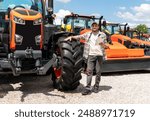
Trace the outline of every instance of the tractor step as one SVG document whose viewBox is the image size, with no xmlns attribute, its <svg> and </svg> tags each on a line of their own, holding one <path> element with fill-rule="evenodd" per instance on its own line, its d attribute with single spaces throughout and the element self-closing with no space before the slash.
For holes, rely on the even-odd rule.
<svg viewBox="0 0 150 121">
<path fill-rule="evenodd" d="M 0 45 L 0 52 L 4 51 L 4 47 L 1 47 Z"/>
<path fill-rule="evenodd" d="M 0 50 L 3 50 L 5 48 L 2 46 L 0 46 Z"/>
<path fill-rule="evenodd" d="M 0 46 L 0 53 L 6 53 L 5 50 L 6 49 L 2 46 Z"/>
<path fill-rule="evenodd" d="M 7 53 L 0 53 L 0 58 L 3 57 L 7 57 Z"/>
</svg>

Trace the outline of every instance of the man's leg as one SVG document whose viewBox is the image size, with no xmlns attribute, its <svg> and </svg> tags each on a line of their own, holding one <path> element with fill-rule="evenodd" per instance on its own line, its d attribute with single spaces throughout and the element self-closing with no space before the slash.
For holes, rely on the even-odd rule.
<svg viewBox="0 0 150 121">
<path fill-rule="evenodd" d="M 91 85 L 93 73 L 93 71 L 95 63 L 96 57 L 92 56 L 90 56 L 88 57 L 87 66 L 87 73 L 86 71 L 87 75 L 87 84 L 85 88 L 85 89 L 82 94 L 85 95 L 89 94 L 91 91 Z"/>
<path fill-rule="evenodd" d="M 103 59 L 102 61 L 103 57 L 102 56 L 98 56 L 96 62 L 96 76 L 95 81 L 94 90 L 92 90 L 96 93 L 98 93 L 99 89 L 99 84 L 101 80 L 101 73 L 102 63 Z"/>
<path fill-rule="evenodd" d="M 96 57 L 94 56 L 89 56 L 87 66 L 87 84 L 86 88 L 91 88 L 91 84 L 92 80 L 93 72 L 95 64 Z"/>
</svg>

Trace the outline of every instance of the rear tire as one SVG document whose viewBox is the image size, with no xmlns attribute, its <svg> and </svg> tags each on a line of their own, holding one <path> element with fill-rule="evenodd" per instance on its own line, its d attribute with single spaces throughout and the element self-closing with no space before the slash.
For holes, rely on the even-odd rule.
<svg viewBox="0 0 150 121">
<path fill-rule="evenodd" d="M 80 83 L 81 82 L 79 82 L 82 77 L 81 74 L 82 68 L 82 64 L 83 60 L 82 57 L 81 46 L 79 41 L 74 41 L 76 40 L 69 42 L 71 41 L 64 41 L 65 37 L 60 37 L 58 41 L 58 46 L 60 50 L 61 60 L 61 77 L 58 79 L 56 79 L 56 86 L 58 90 L 65 90 L 63 91 L 73 90 L 77 88 Z"/>
</svg>

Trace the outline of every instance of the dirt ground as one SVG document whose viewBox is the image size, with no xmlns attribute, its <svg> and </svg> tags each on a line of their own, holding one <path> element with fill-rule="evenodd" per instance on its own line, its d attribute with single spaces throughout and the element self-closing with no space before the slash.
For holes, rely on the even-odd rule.
<svg viewBox="0 0 150 121">
<path fill-rule="evenodd" d="M 86 75 L 82 74 L 82 78 L 80 86 L 75 90 L 73 91 L 66 92 L 62 92 L 58 91 L 52 87 L 52 81 L 51 81 L 49 76 L 42 76 L 24 75 L 19 77 L 15 77 L 6 75 L 4 76 L 0 76 L 0 103 L 5 104 L 14 104 L 18 103 L 29 104 L 42 104 L 40 103 L 49 104 L 85 104 L 89 103 L 100 104 L 123 104 L 121 103 L 130 104 L 141 104 L 150 103 L 150 71 L 142 71 L 138 72 L 129 72 L 119 73 L 103 74 L 100 86 L 100 89 L 98 94 L 92 93 L 91 95 L 83 96 L 81 94 L 83 87 L 86 83 Z M 95 76 L 93 79 L 94 84 L 94 80 Z"/>
</svg>

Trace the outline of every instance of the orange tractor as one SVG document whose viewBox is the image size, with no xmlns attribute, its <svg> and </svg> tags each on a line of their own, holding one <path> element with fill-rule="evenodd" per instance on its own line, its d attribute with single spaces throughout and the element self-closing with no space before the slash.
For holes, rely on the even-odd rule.
<svg viewBox="0 0 150 121">
<path fill-rule="evenodd" d="M 135 46 L 141 48 L 143 48 L 145 50 L 145 54 L 148 55 L 150 55 L 150 46 L 149 35 L 148 34 L 144 34 L 133 29 L 127 29 L 130 30 L 126 32 L 126 35 L 130 37 L 132 42 L 132 44 L 133 42 Z"/>
<path fill-rule="evenodd" d="M 54 83 L 54 85 L 57 89 L 66 90 L 72 90 L 77 88 L 79 84 L 79 80 L 81 79 L 82 63 L 82 59 L 80 43 L 77 41 L 68 42 L 63 39 L 73 34 L 72 33 L 66 32 L 59 32 L 56 27 L 53 23 L 53 0 L 11 0 L 0 0 L 0 59 L 0 75 L 7 74 L 12 74 L 15 76 L 19 76 L 20 74 L 33 73 L 39 75 L 44 75 L 48 74 L 52 75 L 52 79 Z"/>
</svg>

